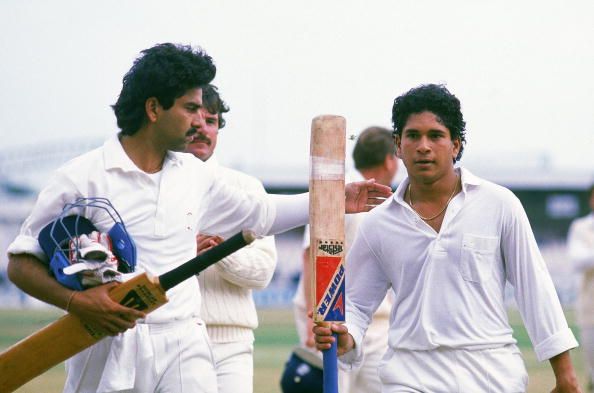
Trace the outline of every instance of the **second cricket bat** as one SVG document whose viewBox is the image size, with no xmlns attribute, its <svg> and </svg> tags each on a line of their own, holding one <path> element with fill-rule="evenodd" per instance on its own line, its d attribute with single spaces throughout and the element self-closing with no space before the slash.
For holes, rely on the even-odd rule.
<svg viewBox="0 0 594 393">
<path fill-rule="evenodd" d="M 326 115 L 314 118 L 312 122 L 310 148 L 310 257 L 313 276 L 313 319 L 315 323 L 345 322 L 345 272 L 344 263 L 345 249 L 344 236 L 345 190 L 344 169 L 346 138 L 346 122 L 343 117 Z M 336 342 L 331 349 L 324 352 L 324 393 L 338 393 Z"/>
<path fill-rule="evenodd" d="M 30 380 L 92 345 L 106 336 L 102 332 L 83 322 L 78 317 L 68 314 L 12 346 L 0 355 L 0 393 L 12 392 Z M 115 287 L 109 294 L 112 299 L 123 305 L 148 313 L 167 303 L 166 291 L 183 281 L 197 274 L 218 261 L 255 240 L 255 235 L 249 231 L 244 231 L 233 236 L 227 240 L 174 269 L 157 277 L 143 273 Z"/>
</svg>

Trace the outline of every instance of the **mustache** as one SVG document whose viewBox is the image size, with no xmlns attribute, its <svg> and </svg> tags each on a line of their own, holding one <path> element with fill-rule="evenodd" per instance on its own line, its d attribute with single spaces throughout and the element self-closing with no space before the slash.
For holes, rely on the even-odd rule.
<svg viewBox="0 0 594 393">
<path fill-rule="evenodd" d="M 195 128 L 191 128 L 186 134 L 188 136 L 192 136 L 192 141 L 189 143 L 196 143 L 201 142 L 206 144 L 210 146 L 212 143 L 211 139 L 202 133 L 198 132 Z"/>
</svg>

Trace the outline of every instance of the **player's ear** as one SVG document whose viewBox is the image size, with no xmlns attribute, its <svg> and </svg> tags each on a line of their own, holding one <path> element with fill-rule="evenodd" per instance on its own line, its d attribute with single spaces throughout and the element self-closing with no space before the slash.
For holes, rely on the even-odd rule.
<svg viewBox="0 0 594 393">
<path fill-rule="evenodd" d="M 454 138 L 452 141 L 453 147 L 452 156 L 454 163 L 460 151 L 461 146 L 461 142 L 460 138 Z"/>
<path fill-rule="evenodd" d="M 399 157 L 401 157 L 401 140 L 400 135 L 396 134 L 394 134 L 394 139 L 396 147 L 396 155 Z"/>
<path fill-rule="evenodd" d="M 150 123 L 151 122 L 155 122 L 158 118 L 159 109 L 160 105 L 158 99 L 155 97 L 149 97 L 145 102 L 145 112 Z"/>
</svg>

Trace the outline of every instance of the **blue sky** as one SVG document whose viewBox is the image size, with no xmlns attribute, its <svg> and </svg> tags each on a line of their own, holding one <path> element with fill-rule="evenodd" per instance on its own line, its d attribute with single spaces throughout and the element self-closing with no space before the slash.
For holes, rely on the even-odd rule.
<svg viewBox="0 0 594 393">
<path fill-rule="evenodd" d="M 557 168 L 587 168 L 594 174 L 594 3 L 586 0 L 568 1 L 371 1 L 280 2 L 259 0 L 206 2 L 202 1 L 31 1 L 5 0 L 0 3 L 0 81 L 0 132 L 3 148 L 86 136 L 104 138 L 117 131 L 110 106 L 117 98 L 123 76 L 141 49 L 166 41 L 200 45 L 216 60 L 218 71 L 215 81 L 231 108 L 227 127 L 221 132 L 218 156 L 222 163 L 253 172 L 261 168 L 307 168 L 310 121 L 316 114 L 331 113 L 346 117 L 350 135 L 372 124 L 389 126 L 393 98 L 420 83 L 443 82 L 461 99 L 468 126 L 468 144 L 462 163 L 492 162 L 496 166 L 510 156 L 519 163 L 545 161 Z"/>
</svg>

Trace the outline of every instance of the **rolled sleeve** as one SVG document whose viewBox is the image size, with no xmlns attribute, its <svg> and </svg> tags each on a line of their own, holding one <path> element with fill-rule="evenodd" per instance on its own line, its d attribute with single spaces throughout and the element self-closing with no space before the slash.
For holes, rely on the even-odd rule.
<svg viewBox="0 0 594 393">
<path fill-rule="evenodd" d="M 45 262 L 49 259 L 47 257 L 41 248 L 37 239 L 31 236 L 25 235 L 18 235 L 15 239 L 9 246 L 7 252 L 8 255 L 25 254 L 30 254 Z"/>
<path fill-rule="evenodd" d="M 549 337 L 545 340 L 539 343 L 534 345 L 534 350 L 538 360 L 541 361 L 547 360 L 565 351 L 578 347 L 578 344 L 570 328 L 566 328 Z"/>
</svg>

